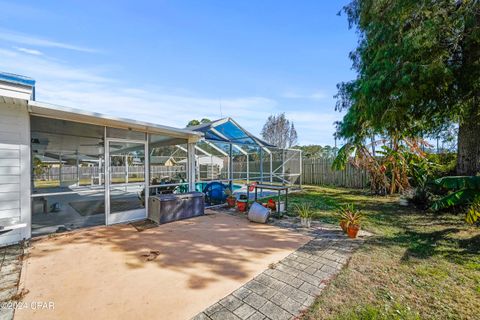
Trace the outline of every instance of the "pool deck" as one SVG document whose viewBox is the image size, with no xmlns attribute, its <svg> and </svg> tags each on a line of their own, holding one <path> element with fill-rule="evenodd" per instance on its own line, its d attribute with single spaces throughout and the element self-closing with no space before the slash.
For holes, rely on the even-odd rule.
<svg viewBox="0 0 480 320">
<path fill-rule="evenodd" d="M 28 304 L 37 301 L 54 304 L 54 308 L 16 310 L 15 319 L 151 319 L 155 318 L 170 319 L 189 319 L 262 273 L 266 269 L 310 241 L 313 237 L 275 226 L 251 223 L 243 216 L 234 216 L 220 212 L 209 211 L 208 215 L 166 224 L 140 232 L 127 224 L 79 230 L 33 242 L 23 265 L 21 281 L 21 287 L 29 291 L 21 301 Z"/>
</svg>

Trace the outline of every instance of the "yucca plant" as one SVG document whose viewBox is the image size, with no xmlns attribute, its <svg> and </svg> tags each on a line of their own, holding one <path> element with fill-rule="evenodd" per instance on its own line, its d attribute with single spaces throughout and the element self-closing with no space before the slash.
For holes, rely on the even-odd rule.
<svg viewBox="0 0 480 320">
<path fill-rule="evenodd" d="M 310 218 L 313 216 L 313 212 L 311 208 L 311 204 L 307 202 L 306 202 L 299 204 L 295 205 L 295 209 L 299 216 L 299 217 L 304 218 Z"/>
<path fill-rule="evenodd" d="M 313 217 L 313 212 L 311 204 L 308 202 L 303 202 L 303 203 L 295 205 L 295 210 L 298 214 L 301 219 L 301 224 L 306 227 L 310 227 L 311 221 L 312 215 Z"/>
</svg>

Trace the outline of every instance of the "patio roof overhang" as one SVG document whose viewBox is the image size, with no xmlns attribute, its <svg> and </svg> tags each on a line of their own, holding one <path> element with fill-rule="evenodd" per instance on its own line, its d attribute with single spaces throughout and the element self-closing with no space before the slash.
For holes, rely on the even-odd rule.
<svg viewBox="0 0 480 320">
<path fill-rule="evenodd" d="M 109 116 L 103 114 L 76 109 L 37 101 L 30 100 L 28 103 L 28 109 L 30 114 L 50 118 L 80 122 L 85 123 L 139 131 L 146 132 L 153 134 L 162 134 L 177 138 L 186 139 L 191 143 L 195 143 L 203 137 L 203 133 L 201 132 L 185 129 L 180 129 L 147 122 L 138 121 L 134 120 Z"/>
</svg>

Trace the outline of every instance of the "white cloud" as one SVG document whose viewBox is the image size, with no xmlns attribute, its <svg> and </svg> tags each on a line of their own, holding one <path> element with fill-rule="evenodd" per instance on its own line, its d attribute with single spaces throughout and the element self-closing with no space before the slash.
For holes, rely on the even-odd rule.
<svg viewBox="0 0 480 320">
<path fill-rule="evenodd" d="M 180 88 L 169 88 L 124 83 L 105 74 L 109 70 L 102 66 L 93 66 L 87 69 L 73 67 L 64 62 L 54 60 L 44 55 L 33 55 L 22 50 L 10 50 L 0 48 L 0 70 L 32 77 L 36 80 L 36 92 L 37 100 L 109 115 L 162 124 L 177 127 L 184 127 L 189 120 L 207 117 L 211 119 L 229 116 L 233 117 L 246 129 L 258 135 L 268 115 L 284 112 L 295 123 L 301 144 L 332 144 L 333 121 L 341 119 L 341 113 L 326 112 L 333 109 L 329 106 L 323 107 L 304 108 L 293 111 L 285 105 L 272 98 L 259 96 L 238 96 L 217 98 L 199 94 Z M 317 112 L 313 110 L 327 110 L 324 112 Z"/>
<path fill-rule="evenodd" d="M 106 68 L 79 69 L 43 56 L 34 56 L 21 52 L 4 49 L 0 49 L 0 70 L 21 74 L 36 79 L 36 94 L 37 100 L 110 115 L 158 123 L 178 127 L 184 127 L 189 120 L 207 117 L 213 119 L 229 116 L 239 119 L 246 128 L 257 134 L 259 123 L 263 124 L 268 115 L 275 112 L 277 101 L 264 97 L 255 96 L 239 97 L 215 98 L 207 97 L 183 90 L 167 88 L 134 86 L 112 79 L 97 72 Z"/>
<path fill-rule="evenodd" d="M 8 70 L 13 73 L 22 74 L 35 78 L 41 81 L 44 79 L 48 82 L 57 81 L 72 81 L 73 84 L 75 81 L 91 83 L 110 82 L 113 80 L 103 76 L 99 75 L 92 71 L 87 69 L 79 69 L 63 64 L 44 56 L 35 56 L 21 52 L 0 48 L 0 66 L 4 72 Z"/>
<path fill-rule="evenodd" d="M 333 138 L 334 127 L 333 123 L 336 121 L 341 120 L 343 116 L 341 113 L 325 112 L 301 111 L 295 111 L 291 112 L 287 112 L 286 116 L 294 122 L 298 133 L 301 144 L 322 144 L 320 145 L 332 144 Z"/>
<path fill-rule="evenodd" d="M 27 53 L 28 54 L 35 55 L 39 56 L 44 54 L 42 52 L 38 50 L 25 48 L 21 47 L 13 47 L 17 50 L 21 52 Z"/>
<path fill-rule="evenodd" d="M 294 99 L 315 100 L 321 100 L 332 97 L 325 92 L 326 91 L 320 90 L 310 92 L 291 90 L 286 90 L 282 95 L 282 97 L 290 99 Z"/>
<path fill-rule="evenodd" d="M 45 39 L 10 31 L 8 30 L 0 29 L 0 40 L 7 41 L 13 43 L 21 44 L 31 46 L 46 47 L 57 48 L 90 53 L 99 52 L 97 50 L 90 48 L 79 46 L 61 42 Z"/>
</svg>

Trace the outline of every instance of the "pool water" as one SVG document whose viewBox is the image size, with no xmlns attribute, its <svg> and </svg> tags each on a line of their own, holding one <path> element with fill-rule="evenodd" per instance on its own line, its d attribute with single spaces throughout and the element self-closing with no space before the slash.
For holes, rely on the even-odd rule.
<svg viewBox="0 0 480 320">
<path fill-rule="evenodd" d="M 208 183 L 211 183 L 209 182 L 198 182 L 194 185 L 196 185 L 196 191 L 200 192 L 204 192 L 203 191 Z M 232 186 L 233 191 L 235 191 L 241 189 L 243 187 L 242 185 L 234 184 Z"/>
</svg>

